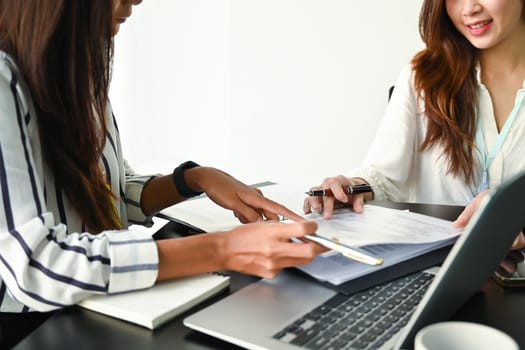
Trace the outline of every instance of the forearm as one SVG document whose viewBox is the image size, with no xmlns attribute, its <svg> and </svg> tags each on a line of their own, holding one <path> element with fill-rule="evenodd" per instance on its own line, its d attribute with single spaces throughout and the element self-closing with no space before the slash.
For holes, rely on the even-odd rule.
<svg viewBox="0 0 525 350">
<path fill-rule="evenodd" d="M 144 214 L 149 215 L 155 214 L 165 208 L 185 200 L 185 198 L 179 195 L 173 183 L 171 175 L 165 175 L 152 178 L 144 187 L 141 198 L 141 207 Z"/>
<path fill-rule="evenodd" d="M 143 190 L 141 200 L 141 205 L 143 212 L 147 215 L 152 215 L 165 208 L 173 205 L 187 199 L 179 194 L 174 183 L 172 174 L 153 178 L 146 184 Z M 193 190 L 206 192 L 214 172 L 219 171 L 214 168 L 200 166 L 185 170 L 183 174 L 186 184 Z"/>
<path fill-rule="evenodd" d="M 219 253 L 224 251 L 223 247 L 223 233 L 216 234 L 210 233 L 175 239 L 161 240 L 157 242 L 159 261 L 158 281 L 187 276 L 208 272 L 223 270 L 225 265 L 223 255 Z"/>
</svg>

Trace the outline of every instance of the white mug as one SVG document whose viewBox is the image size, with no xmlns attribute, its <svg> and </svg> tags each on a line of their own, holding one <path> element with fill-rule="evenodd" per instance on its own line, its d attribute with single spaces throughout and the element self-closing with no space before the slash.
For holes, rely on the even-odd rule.
<svg viewBox="0 0 525 350">
<path fill-rule="evenodd" d="M 515 340 L 505 333 L 494 328 L 485 325 L 474 323 L 449 321 L 451 322 L 443 322 L 432 324 L 423 328 L 416 334 L 414 348 L 416 350 L 515 350 L 519 350 L 519 347 Z"/>
</svg>

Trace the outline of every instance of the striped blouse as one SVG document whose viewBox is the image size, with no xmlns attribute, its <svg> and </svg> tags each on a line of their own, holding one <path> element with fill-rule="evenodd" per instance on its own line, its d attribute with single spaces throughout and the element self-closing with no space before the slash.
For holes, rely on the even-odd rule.
<svg viewBox="0 0 525 350">
<path fill-rule="evenodd" d="M 38 129 L 38 121 L 30 93 L 21 78 L 13 61 L 4 53 L 0 51 L 0 289 L 0 312 L 10 312 L 47 311 L 73 304 L 93 294 L 113 293 L 149 287 L 156 281 L 158 267 L 158 255 L 156 246 L 150 235 L 141 231 L 127 229 L 107 231 L 94 235 L 84 231 L 82 222 L 66 197 L 56 185 L 53 175 L 46 165 L 42 155 Z M 119 217 L 126 228 L 132 223 L 148 224 L 152 221 L 141 212 L 139 202 L 144 183 L 151 177 L 135 175 L 123 159 L 117 125 L 108 105 L 108 136 L 101 163 L 112 190 L 118 200 L 116 207 Z"/>
</svg>

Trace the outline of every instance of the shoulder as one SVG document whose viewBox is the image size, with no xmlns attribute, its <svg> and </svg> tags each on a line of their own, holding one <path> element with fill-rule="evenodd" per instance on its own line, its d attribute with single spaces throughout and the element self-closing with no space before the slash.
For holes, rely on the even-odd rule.
<svg viewBox="0 0 525 350">
<path fill-rule="evenodd" d="M 414 71 L 412 65 L 413 64 L 407 64 L 401 68 L 396 84 L 396 86 L 398 85 L 407 87 L 411 87 L 413 91 L 414 83 Z"/>
<path fill-rule="evenodd" d="M 30 125 L 36 126 L 35 110 L 31 92 L 25 83 L 19 70 L 13 59 L 4 52 L 0 51 L 0 121 L 2 138 L 10 133 L 14 130 L 21 131 L 20 127 L 22 126 L 21 122 L 23 119 L 23 128 L 29 127 L 28 132 L 32 133 L 35 129 Z"/>
<path fill-rule="evenodd" d="M 11 104 L 16 96 L 13 92 L 18 88 L 18 82 L 16 65 L 14 63 L 6 53 L 0 51 L 0 103 L 4 106 Z"/>
<path fill-rule="evenodd" d="M 0 50 L 0 97 L 2 105 L 9 102 L 18 104 L 22 109 L 23 112 L 27 112 L 28 106 L 31 102 L 31 95 L 29 90 L 24 82 L 22 77 L 14 60 L 6 53 Z"/>
<path fill-rule="evenodd" d="M 0 78 L 9 82 L 13 81 L 13 79 L 15 83 L 18 83 L 20 79 L 19 78 L 20 75 L 18 67 L 14 59 L 10 55 L 5 52 L 0 50 Z"/>
<path fill-rule="evenodd" d="M 407 102 L 415 103 L 416 99 L 416 96 L 414 80 L 414 72 L 411 64 L 406 64 L 408 65 L 403 66 L 399 74 L 394 87 L 392 98 L 396 100 L 401 99 Z"/>
<path fill-rule="evenodd" d="M 400 78 L 403 77 L 406 79 L 413 79 L 414 72 L 413 67 L 411 63 L 407 63 L 409 64 L 406 64 L 402 67 L 400 72 L 399 75 Z"/>
<path fill-rule="evenodd" d="M 0 76 L 2 88 L 5 84 L 6 83 L 10 83 L 15 73 L 14 68 L 15 67 L 12 62 L 12 61 L 6 53 L 2 51 L 0 51 Z"/>
</svg>

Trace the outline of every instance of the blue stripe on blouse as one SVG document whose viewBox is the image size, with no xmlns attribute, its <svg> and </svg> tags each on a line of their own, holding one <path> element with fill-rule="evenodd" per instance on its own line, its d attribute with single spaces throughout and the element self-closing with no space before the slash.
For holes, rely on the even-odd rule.
<svg viewBox="0 0 525 350">
<path fill-rule="evenodd" d="M 4 282 L 2 281 L 0 281 L 0 305 L 2 305 L 5 297 L 6 291 L 6 286 Z"/>
<path fill-rule="evenodd" d="M 140 265 L 119 266 L 115 266 L 111 269 L 113 273 L 124 273 L 141 271 L 152 270 L 157 270 L 158 268 L 158 264 L 142 264 Z"/>
<path fill-rule="evenodd" d="M 114 141 L 110 134 L 111 133 L 107 133 L 107 138 L 109 141 L 114 153 L 115 157 L 118 159 L 117 149 L 116 148 Z"/>
<path fill-rule="evenodd" d="M 111 184 L 111 177 L 110 168 L 107 160 L 105 156 L 103 155 L 102 154 L 102 159 L 105 171 L 106 177 L 106 182 L 109 184 Z"/>
<path fill-rule="evenodd" d="M 27 145 L 25 132 L 24 134 L 23 129 L 23 117 L 20 108 L 20 102 L 18 99 L 17 90 L 16 92 L 17 79 L 16 75 L 13 71 L 10 85 L 16 109 L 18 123 L 20 132 L 21 140 L 24 150 L 24 154 L 27 165 L 34 201 L 38 214 L 42 214 L 42 205 L 39 199 L 38 195 L 37 188 L 34 171 L 31 164 L 30 159 L 30 154 Z"/>
<path fill-rule="evenodd" d="M 152 239 L 138 239 L 134 240 L 116 241 L 112 241 L 108 243 L 111 245 L 124 245 L 136 243 L 151 243 L 152 241 Z"/>
<path fill-rule="evenodd" d="M 66 227 L 67 228 L 68 227 L 67 222 L 67 217 L 64 204 L 61 187 L 58 181 L 58 180 L 55 179 L 55 193 L 57 205 L 59 212 L 61 223 L 63 223 Z"/>
<path fill-rule="evenodd" d="M 62 308 L 67 306 L 67 305 L 48 300 L 37 294 L 27 290 L 23 289 L 20 285 L 13 270 L 12 269 L 7 263 L 2 256 L 0 256 L 0 260 L 9 271 L 14 278 L 16 282 L 19 289 L 23 292 L 28 295 L 32 298 L 40 302 L 57 307 L 58 307 Z"/>
<path fill-rule="evenodd" d="M 44 266 L 39 262 L 33 259 L 29 260 L 29 265 L 37 269 L 44 274 L 52 279 L 76 286 L 82 289 L 87 290 L 102 292 L 107 292 L 107 287 L 79 281 L 71 277 L 61 275 L 54 272 Z"/>
<path fill-rule="evenodd" d="M 14 227 L 14 220 L 12 216 L 12 210 L 10 202 L 10 197 L 9 190 L 7 182 L 7 174 L 3 158 L 3 153 L 1 143 L 0 146 L 0 188 L 2 195 L 3 203 L 5 210 L 6 223 L 9 230 Z"/>
<path fill-rule="evenodd" d="M 0 187 L 2 191 L 2 196 L 4 204 L 6 221 L 7 227 L 10 234 L 14 236 L 19 243 L 28 257 L 31 255 L 31 249 L 27 245 L 19 233 L 15 230 L 14 219 L 10 202 L 10 198 L 7 181 L 7 175 L 4 163 L 2 148 L 0 144 Z"/>
<path fill-rule="evenodd" d="M 111 260 L 107 257 L 106 257 L 99 255 L 95 255 L 91 256 L 89 255 L 84 247 L 68 245 L 67 243 L 63 242 L 58 242 L 58 241 L 55 236 L 52 235 L 52 230 L 50 230 L 50 232 L 47 237 L 48 241 L 50 241 L 56 243 L 60 248 L 64 250 L 76 252 L 81 254 L 85 256 L 88 261 L 99 261 L 105 265 L 109 265 Z"/>
<path fill-rule="evenodd" d="M 140 203 L 131 199 L 127 198 L 125 198 L 125 203 L 130 204 L 136 207 L 141 208 L 141 207 Z"/>
</svg>

